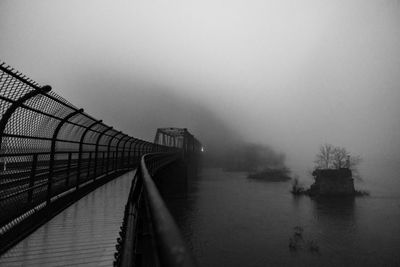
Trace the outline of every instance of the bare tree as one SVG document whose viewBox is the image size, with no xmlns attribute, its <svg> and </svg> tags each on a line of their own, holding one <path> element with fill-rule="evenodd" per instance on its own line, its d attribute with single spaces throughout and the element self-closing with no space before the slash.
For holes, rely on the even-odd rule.
<svg viewBox="0 0 400 267">
<path fill-rule="evenodd" d="M 327 169 L 331 167 L 332 162 L 334 147 L 333 145 L 329 144 L 325 144 L 320 146 L 319 152 L 316 156 L 316 160 L 314 161 L 316 165 L 317 168 L 323 168 Z"/>
<path fill-rule="evenodd" d="M 332 155 L 333 153 L 332 162 L 333 168 L 337 169 L 345 167 L 350 167 L 349 164 L 349 160 L 350 156 L 346 149 L 341 147 L 335 147 L 333 150 Z"/>
<path fill-rule="evenodd" d="M 336 147 L 330 144 L 325 144 L 320 146 L 319 152 L 316 156 L 316 160 L 313 162 L 316 164 L 315 168 L 326 169 L 332 169 L 347 168 L 352 169 L 353 177 L 357 179 L 361 179 L 358 171 L 357 167 L 362 160 L 360 156 L 351 156 L 349 152 L 345 148 L 341 147 Z"/>
</svg>

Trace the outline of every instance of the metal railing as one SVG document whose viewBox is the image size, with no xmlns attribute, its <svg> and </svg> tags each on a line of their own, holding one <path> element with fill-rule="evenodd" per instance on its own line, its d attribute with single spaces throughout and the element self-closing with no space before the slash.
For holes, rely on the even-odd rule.
<svg viewBox="0 0 400 267">
<path fill-rule="evenodd" d="M 92 117 L 52 91 L 50 86 L 42 86 L 1 62 L 0 67 L 0 253 L 10 245 L 10 233 L 19 231 L 18 226 L 28 221 L 43 209 L 51 207 L 56 200 L 81 191 L 89 184 L 93 184 L 117 171 L 126 171 L 135 167 L 143 154 L 152 152 L 171 151 L 176 151 L 176 149 L 147 142 L 127 135 Z M 17 232 L 11 239 L 16 238 Z"/>
<path fill-rule="evenodd" d="M 180 266 L 191 267 L 196 265 L 184 242 L 180 232 L 171 215 L 166 207 L 158 190 L 152 178 L 159 170 L 178 159 L 183 154 L 171 153 L 151 153 L 143 156 L 132 184 L 128 200 L 125 209 L 123 223 L 121 227 L 120 236 L 117 240 L 115 259 L 114 265 L 122 267 L 139 266 L 158 266 L 175 267 Z"/>
</svg>

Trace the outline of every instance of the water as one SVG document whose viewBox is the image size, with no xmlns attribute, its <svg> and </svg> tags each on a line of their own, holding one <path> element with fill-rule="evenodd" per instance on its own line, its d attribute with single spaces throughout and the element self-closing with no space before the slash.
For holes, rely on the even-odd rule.
<svg viewBox="0 0 400 267">
<path fill-rule="evenodd" d="M 295 197 L 289 193 L 291 183 L 270 183 L 247 179 L 245 173 L 225 172 L 219 169 L 205 169 L 190 183 L 187 197 L 169 200 L 169 207 L 176 219 L 193 254 L 200 266 L 400 266 L 400 196 L 391 194 L 345 199 L 316 200 L 305 196 Z M 302 226 L 303 232 L 295 250 L 289 249 L 289 241 L 294 235 L 295 226 Z M 310 251 L 310 241 L 317 246 L 320 252 Z"/>
</svg>

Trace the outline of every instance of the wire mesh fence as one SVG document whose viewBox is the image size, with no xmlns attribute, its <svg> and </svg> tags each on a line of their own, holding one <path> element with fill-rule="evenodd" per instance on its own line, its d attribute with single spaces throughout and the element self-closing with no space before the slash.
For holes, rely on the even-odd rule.
<svg viewBox="0 0 400 267">
<path fill-rule="evenodd" d="M 42 86 L 3 63 L 0 64 L 0 237 L 41 209 L 49 205 L 56 199 L 69 193 L 78 191 L 81 187 L 104 177 L 118 170 L 130 169 L 137 165 L 140 156 L 146 153 L 171 151 L 172 148 L 148 142 L 129 136 L 94 118 L 52 91 L 50 86 Z"/>
</svg>

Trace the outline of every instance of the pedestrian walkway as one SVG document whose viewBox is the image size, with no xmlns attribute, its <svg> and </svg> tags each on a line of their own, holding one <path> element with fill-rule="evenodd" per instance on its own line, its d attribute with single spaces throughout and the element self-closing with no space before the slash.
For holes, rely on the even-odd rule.
<svg viewBox="0 0 400 267">
<path fill-rule="evenodd" d="M 132 179 L 133 179 L 135 171 L 132 171 L 117 178 L 98 188 L 81 199 L 66 209 L 0 257 L 0 266 L 39 266 L 43 267 L 48 266 L 112 266 L 114 258 L 116 239 L 122 223 L 124 209 L 128 196 Z"/>
</svg>

